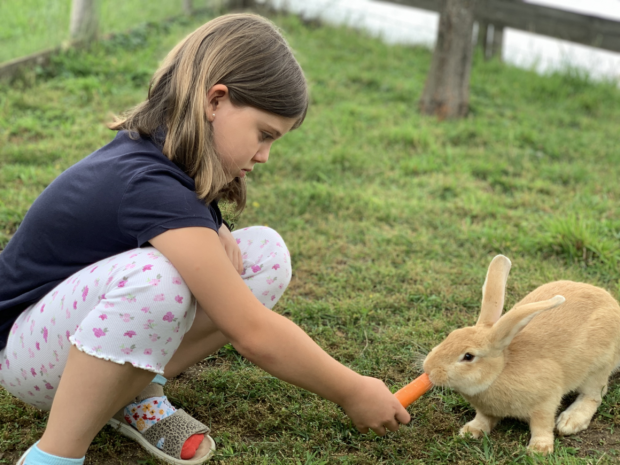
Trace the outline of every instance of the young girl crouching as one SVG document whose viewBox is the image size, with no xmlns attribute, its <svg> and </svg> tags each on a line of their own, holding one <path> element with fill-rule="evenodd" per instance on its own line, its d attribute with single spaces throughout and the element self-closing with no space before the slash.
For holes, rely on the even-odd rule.
<svg viewBox="0 0 620 465">
<path fill-rule="evenodd" d="M 245 176 L 259 164 L 267 162 L 272 143 L 303 123 L 308 105 L 307 85 L 302 71 L 285 40 L 271 22 L 256 15 L 225 15 L 206 23 L 180 42 L 169 54 L 153 78 L 147 99 L 109 126 L 118 132 L 114 140 L 65 171 L 40 194 L 0 257 L 0 384 L 15 396 L 50 413 L 44 435 L 17 463 L 26 465 L 81 464 L 94 435 L 108 422 L 167 463 L 196 464 L 208 460 L 216 446 L 206 426 L 171 405 L 162 392 L 166 378 L 174 377 L 229 342 L 244 356 L 271 374 L 339 404 L 362 433 L 371 429 L 381 435 L 409 421 L 409 415 L 380 380 L 361 376 L 330 357 L 297 325 L 272 310 L 291 278 L 290 254 L 278 233 L 266 227 L 253 227 L 233 232 L 223 223 L 218 201 L 232 202 L 240 212 L 245 205 Z"/>
</svg>

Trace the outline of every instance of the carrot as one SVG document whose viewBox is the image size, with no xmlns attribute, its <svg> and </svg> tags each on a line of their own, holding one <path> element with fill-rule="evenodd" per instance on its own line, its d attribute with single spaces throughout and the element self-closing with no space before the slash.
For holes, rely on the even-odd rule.
<svg viewBox="0 0 620 465">
<path fill-rule="evenodd" d="M 408 407 L 425 393 L 432 388 L 432 384 L 427 374 L 424 373 L 413 381 L 396 392 L 395 395 L 403 407 Z"/>
</svg>

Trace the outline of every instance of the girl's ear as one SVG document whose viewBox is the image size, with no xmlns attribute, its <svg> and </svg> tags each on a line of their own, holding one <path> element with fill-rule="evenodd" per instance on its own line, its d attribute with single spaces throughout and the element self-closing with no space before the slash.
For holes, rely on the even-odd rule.
<svg viewBox="0 0 620 465">
<path fill-rule="evenodd" d="M 206 104 L 206 111 L 209 121 L 212 121 L 214 117 L 213 116 L 221 102 L 229 98 L 229 91 L 226 85 L 222 84 L 217 84 L 208 89 L 206 97 L 207 97 Z"/>
<path fill-rule="evenodd" d="M 513 339 L 535 316 L 544 311 L 549 310 L 561 304 L 566 300 L 562 295 L 557 295 L 551 299 L 544 301 L 536 302 L 516 307 L 500 318 L 498 322 L 494 324 L 489 338 L 490 346 L 493 350 L 503 351 L 509 345 Z"/>
<path fill-rule="evenodd" d="M 493 259 L 489 266 L 484 284 L 482 290 L 483 295 L 480 315 L 476 325 L 479 326 L 491 326 L 497 322 L 500 318 L 503 310 L 506 283 L 511 266 L 510 260 L 506 257 L 502 255 L 496 255 Z"/>
</svg>

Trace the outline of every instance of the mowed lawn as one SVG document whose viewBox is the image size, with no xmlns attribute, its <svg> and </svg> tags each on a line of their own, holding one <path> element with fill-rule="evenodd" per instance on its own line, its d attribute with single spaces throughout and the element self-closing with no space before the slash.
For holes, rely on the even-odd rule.
<svg viewBox="0 0 620 465">
<path fill-rule="evenodd" d="M 460 121 L 441 122 L 418 114 L 417 105 L 432 58 L 428 49 L 388 45 L 353 31 L 303 23 L 295 17 L 273 17 L 294 48 L 310 82 L 312 102 L 305 124 L 275 144 L 268 164 L 255 170 L 249 178 L 249 202 L 237 225 L 267 224 L 280 232 L 290 248 L 294 269 L 291 286 L 275 309 L 303 327 L 326 351 L 358 372 L 380 378 L 394 391 L 419 374 L 423 355 L 454 329 L 476 323 L 486 268 L 494 254 L 503 253 L 514 262 L 508 283 L 507 308 L 542 283 L 559 279 L 584 281 L 604 287 L 619 297 L 620 209 L 618 122 L 620 118 L 620 92 L 613 84 L 593 83 L 582 73 L 569 69 L 547 77 L 476 58 L 472 71 L 470 116 Z M 168 384 L 167 393 L 174 403 L 212 427 L 218 450 L 213 463 L 240 464 L 612 464 L 620 458 L 620 377 L 612 378 L 609 391 L 586 433 L 556 440 L 556 453 L 547 458 L 527 455 L 528 425 L 506 419 L 484 440 L 458 438 L 458 430 L 475 412 L 459 395 L 449 390 L 434 390 L 410 407 L 412 423 L 385 437 L 359 434 L 339 407 L 266 374 L 228 346 Z M 52 68 L 31 73 L 10 85 L 0 83 L 0 249 L 6 244 L 36 196 L 62 171 L 114 137 L 103 125 L 111 117 L 143 99 L 156 64 L 177 41 L 209 17 L 198 17 L 191 20 L 147 26 L 82 52 L 70 52 L 57 58 Z M 0 391 L 0 463 L 11 464 L 43 431 L 46 415 Z M 157 464 L 136 445 L 106 427 L 96 438 L 87 455 L 87 464 Z"/>
</svg>

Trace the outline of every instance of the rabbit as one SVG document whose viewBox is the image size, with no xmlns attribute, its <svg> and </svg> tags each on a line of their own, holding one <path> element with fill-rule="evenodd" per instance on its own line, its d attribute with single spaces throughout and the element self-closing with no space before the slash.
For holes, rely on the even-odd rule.
<svg viewBox="0 0 620 465">
<path fill-rule="evenodd" d="M 554 425 L 560 435 L 571 435 L 586 429 L 607 391 L 608 378 L 620 366 L 620 305 L 605 289 L 584 283 L 568 281 L 557 281 L 542 285 L 529 294 L 502 316 L 506 283 L 511 264 L 507 257 L 498 254 L 490 264 L 482 290 L 483 296 L 480 315 L 475 326 L 455 330 L 426 356 L 422 366 L 435 386 L 446 386 L 459 392 L 476 410 L 475 418 L 461 428 L 460 435 L 470 434 L 475 438 L 491 431 L 501 418 L 512 417 L 529 422 L 531 434 L 528 450 L 544 454 L 554 452 Z M 569 392 L 578 392 L 576 400 L 555 419 L 562 397 Z"/>
</svg>

